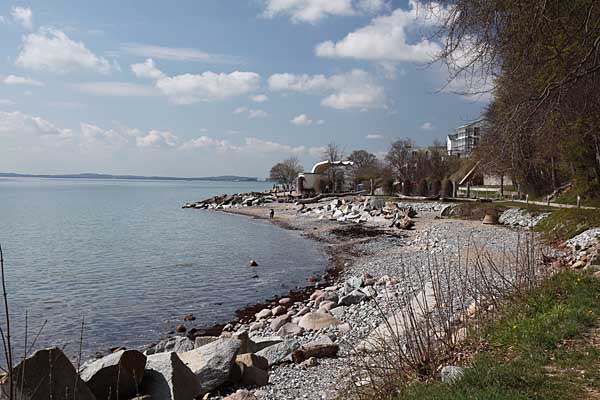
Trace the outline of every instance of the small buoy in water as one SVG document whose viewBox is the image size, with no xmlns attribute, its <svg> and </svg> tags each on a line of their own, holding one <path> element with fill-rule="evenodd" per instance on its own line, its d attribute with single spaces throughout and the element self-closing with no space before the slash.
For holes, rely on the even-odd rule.
<svg viewBox="0 0 600 400">
<path fill-rule="evenodd" d="M 482 222 L 484 224 L 498 224 L 498 215 L 486 214 Z"/>
<path fill-rule="evenodd" d="M 251 260 L 248 262 L 248 266 L 253 267 L 259 266 L 258 265 L 258 264 L 255 260 Z"/>
</svg>

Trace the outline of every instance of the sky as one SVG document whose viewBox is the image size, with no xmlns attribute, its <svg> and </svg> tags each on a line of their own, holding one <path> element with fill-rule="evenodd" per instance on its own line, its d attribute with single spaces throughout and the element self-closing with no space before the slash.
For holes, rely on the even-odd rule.
<svg viewBox="0 0 600 400">
<path fill-rule="evenodd" d="M 441 65 L 429 63 L 441 46 L 432 36 L 437 22 L 412 0 L 185 0 L 174 2 L 119 0 L 92 1 L 42 0 L 23 2 L 0 1 L 0 172 L 37 173 L 102 173 L 177 176 L 208 176 L 228 174 L 266 177 L 272 164 L 296 155 L 307 170 L 319 159 L 325 145 L 334 141 L 347 153 L 362 148 L 382 156 L 396 138 L 411 138 L 422 147 L 442 139 L 456 127 L 479 116 L 489 100 L 488 96 L 464 97 L 443 88 L 448 75 Z"/>
</svg>

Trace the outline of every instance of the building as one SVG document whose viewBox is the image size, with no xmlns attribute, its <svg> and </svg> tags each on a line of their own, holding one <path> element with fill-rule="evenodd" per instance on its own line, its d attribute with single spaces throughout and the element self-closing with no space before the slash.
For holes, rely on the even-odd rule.
<svg viewBox="0 0 600 400">
<path fill-rule="evenodd" d="M 354 163 L 351 161 L 323 161 L 315 164 L 310 172 L 303 172 L 298 175 L 296 187 L 297 192 L 302 195 L 309 193 L 318 193 L 335 191 L 335 188 L 331 188 L 327 187 L 328 178 L 326 174 L 329 169 L 333 167 L 351 167 Z"/>
<path fill-rule="evenodd" d="M 454 155 L 460 157 L 469 157 L 474 149 L 479 145 L 482 136 L 486 131 L 488 124 L 484 118 L 480 118 L 480 119 L 459 127 L 454 130 L 454 133 L 447 136 L 447 149 L 448 155 Z"/>
</svg>

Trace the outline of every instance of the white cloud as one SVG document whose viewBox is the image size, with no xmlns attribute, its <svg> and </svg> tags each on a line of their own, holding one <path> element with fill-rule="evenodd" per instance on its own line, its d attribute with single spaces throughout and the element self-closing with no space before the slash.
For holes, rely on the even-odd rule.
<svg viewBox="0 0 600 400">
<path fill-rule="evenodd" d="M 263 110 L 257 109 L 255 110 L 249 110 L 249 118 L 264 118 L 268 116 L 268 113 Z"/>
<path fill-rule="evenodd" d="M 247 137 L 245 141 L 244 145 L 240 146 L 239 150 L 255 153 L 267 153 L 290 154 L 303 154 L 306 150 L 305 146 L 292 146 L 271 141 L 259 139 L 254 137 Z"/>
<path fill-rule="evenodd" d="M 36 33 L 31 33 L 24 37 L 21 50 L 16 60 L 16 64 L 25 68 L 37 70 L 47 70 L 59 73 L 66 73 L 76 69 L 88 69 L 104 73 L 108 73 L 111 68 L 110 63 L 104 58 L 97 56 L 85 47 L 84 42 L 76 42 L 72 40 L 63 32 L 59 30 L 50 28 L 45 28 Z"/>
<path fill-rule="evenodd" d="M 137 97 L 154 96 L 160 93 L 153 87 L 126 82 L 116 82 L 104 81 L 102 82 L 87 82 L 73 85 L 73 87 L 83 93 L 98 96 L 131 97 Z"/>
<path fill-rule="evenodd" d="M 379 134 L 367 134 L 365 138 L 369 140 L 378 140 L 383 138 L 383 135 Z"/>
<path fill-rule="evenodd" d="M 262 94 L 257 94 L 259 95 L 250 96 L 250 99 L 255 102 L 261 103 L 267 101 L 268 101 L 268 97 L 266 95 Z"/>
<path fill-rule="evenodd" d="M 20 112 L 21 111 L 8 112 L 0 111 L 0 134 L 16 135 L 27 134 L 41 136 L 70 137 L 71 131 L 67 129 L 60 128 L 43 118 L 28 115 Z"/>
<path fill-rule="evenodd" d="M 384 107 L 386 98 L 384 88 L 375 81 L 373 77 L 365 71 L 356 69 L 347 73 L 329 76 L 319 75 L 296 75 L 287 73 L 271 75 L 268 80 L 269 86 L 272 91 L 293 91 L 305 93 L 327 95 L 320 103 L 324 106 L 338 109 L 359 108 L 364 109 L 380 107 Z"/>
<path fill-rule="evenodd" d="M 154 80 L 158 80 L 166 77 L 155 65 L 154 61 L 152 59 L 148 59 L 143 63 L 139 64 L 132 64 L 131 69 L 135 76 L 139 78 L 142 78 Z"/>
<path fill-rule="evenodd" d="M 257 73 L 236 71 L 229 73 L 216 73 L 209 71 L 198 74 L 184 74 L 172 76 L 167 76 L 155 67 L 154 63 L 150 58 L 142 64 L 134 64 L 130 66 L 135 75 L 142 78 L 148 78 L 154 80 L 155 86 L 171 99 L 174 103 L 181 104 L 190 104 L 202 101 L 208 101 L 221 100 L 246 94 L 257 89 L 260 83 L 260 77 Z"/>
<path fill-rule="evenodd" d="M 86 123 L 80 123 L 81 141 L 81 145 L 89 147 L 99 143 L 103 144 L 121 146 L 129 143 L 129 135 L 123 134 L 122 132 L 112 129 L 107 130 L 92 124 Z"/>
<path fill-rule="evenodd" d="M 211 63 L 238 63 L 241 61 L 236 57 L 218 54 L 212 54 L 197 49 L 189 48 L 184 48 L 168 47 L 144 44 L 128 43 L 121 44 L 121 49 L 128 54 L 141 57 L 165 60 L 178 61 L 191 61 Z"/>
<path fill-rule="evenodd" d="M 178 141 L 178 137 L 169 131 L 165 131 L 151 130 L 145 135 L 136 137 L 136 145 L 139 147 L 172 147 L 176 146 Z"/>
<path fill-rule="evenodd" d="M 435 129 L 434 125 L 430 122 L 424 122 L 420 127 L 420 129 L 425 130 L 431 130 Z"/>
<path fill-rule="evenodd" d="M 330 16 L 350 16 L 365 13 L 372 13 L 377 12 L 386 7 L 385 1 L 381 0 L 281 0 L 265 0 L 263 16 L 270 18 L 280 15 L 289 16 L 293 22 L 302 22 L 315 23 L 324 18 Z"/>
<path fill-rule="evenodd" d="M 0 105 L 12 105 L 15 103 L 12 100 L 3 98 L 0 98 Z"/>
<path fill-rule="evenodd" d="M 26 29 L 31 30 L 33 29 L 33 13 L 31 8 L 25 7 L 18 7 L 12 6 L 11 14 L 14 20 Z"/>
<path fill-rule="evenodd" d="M 311 147 L 308 149 L 308 153 L 312 156 L 318 158 L 322 157 L 326 150 L 327 150 L 326 147 L 322 146 L 313 146 L 315 147 Z"/>
<path fill-rule="evenodd" d="M 220 150 L 228 150 L 230 147 L 229 142 L 225 140 L 216 139 L 206 136 L 199 136 L 201 137 L 184 142 L 179 148 L 182 150 L 198 149 L 205 148 L 214 148 Z"/>
<path fill-rule="evenodd" d="M 418 5 L 415 0 L 410 0 L 408 10 L 399 8 L 393 11 L 390 15 L 377 17 L 372 20 L 370 24 L 348 34 L 338 42 L 329 41 L 323 42 L 316 46 L 315 50 L 316 56 L 335 58 L 350 58 L 383 62 L 387 62 L 386 69 L 391 68 L 389 63 L 404 62 L 429 62 L 441 49 L 439 44 L 430 40 L 425 37 L 421 37 L 414 41 L 409 40 L 409 33 L 420 27 L 430 27 L 436 24 L 437 18 L 427 18 L 424 12 L 417 12 Z"/>
<path fill-rule="evenodd" d="M 19 85 L 38 86 L 40 87 L 45 86 L 44 83 L 27 77 L 24 77 L 12 75 L 8 75 L 2 79 L 3 82 L 8 85 Z"/>
<path fill-rule="evenodd" d="M 326 122 L 324 120 L 320 119 L 321 120 L 317 120 L 316 124 L 318 125 L 322 125 Z"/>
<path fill-rule="evenodd" d="M 300 126 L 308 126 L 312 125 L 313 121 L 313 120 L 309 118 L 306 114 L 300 114 L 292 119 L 290 122 L 295 125 Z"/>
<path fill-rule="evenodd" d="M 247 113 L 249 118 L 263 118 L 268 116 L 268 113 L 263 110 L 259 109 L 249 109 L 245 107 L 237 107 L 233 112 L 233 114 L 243 114 Z"/>
</svg>

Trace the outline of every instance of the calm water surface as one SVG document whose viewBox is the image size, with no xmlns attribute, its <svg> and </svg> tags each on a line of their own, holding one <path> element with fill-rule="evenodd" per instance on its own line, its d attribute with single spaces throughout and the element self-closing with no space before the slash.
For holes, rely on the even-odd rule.
<svg viewBox="0 0 600 400">
<path fill-rule="evenodd" d="M 17 346 L 21 349 L 26 311 L 28 315 L 28 331 L 30 340 L 43 321 L 48 321 L 38 341 L 38 347 L 52 344 L 66 347 L 71 356 L 77 351 L 81 321 L 85 316 L 84 351 L 86 355 L 118 345 L 136 348 L 154 341 L 174 326 L 184 314 L 193 313 L 199 326 L 230 320 L 236 309 L 305 284 L 307 276 L 324 270 L 327 261 L 322 248 L 296 232 L 284 230 L 263 221 L 216 212 L 181 209 L 183 203 L 219 194 L 265 189 L 269 184 L 253 183 L 87 180 L 23 179 L 0 179 L 0 242 L 3 246 L 14 336 L 19 337 Z M 247 261 L 252 258 L 259 262 L 259 268 L 247 268 Z"/>
</svg>

